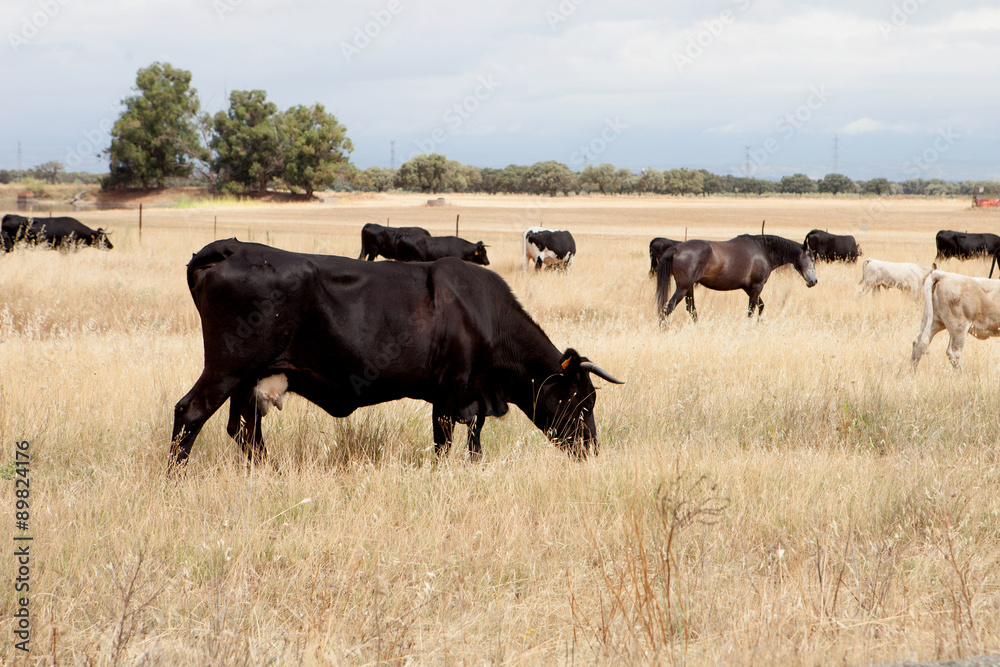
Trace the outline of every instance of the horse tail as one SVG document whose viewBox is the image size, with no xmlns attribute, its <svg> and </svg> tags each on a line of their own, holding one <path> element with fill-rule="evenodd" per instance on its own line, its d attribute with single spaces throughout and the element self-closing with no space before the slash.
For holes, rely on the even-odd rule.
<svg viewBox="0 0 1000 667">
<path fill-rule="evenodd" d="M 657 313 L 661 313 L 670 296 L 670 286 L 672 271 L 673 258 L 676 251 L 676 246 L 666 250 L 660 259 L 657 268 L 657 283 L 656 287 L 657 307 Z"/>
</svg>

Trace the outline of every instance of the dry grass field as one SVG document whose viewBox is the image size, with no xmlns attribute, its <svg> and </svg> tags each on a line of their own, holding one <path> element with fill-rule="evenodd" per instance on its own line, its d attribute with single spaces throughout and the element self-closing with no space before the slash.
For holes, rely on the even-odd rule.
<svg viewBox="0 0 1000 667">
<path fill-rule="evenodd" d="M 860 265 L 819 265 L 819 284 L 810 290 L 793 270 L 778 270 L 764 289 L 763 320 L 747 321 L 745 294 L 698 291 L 699 323 L 680 309 L 659 329 L 646 251 L 651 236 L 724 239 L 761 230 L 801 240 L 811 228 L 855 234 L 869 258 L 931 263 L 937 229 L 995 231 L 1000 218 L 956 200 L 449 197 L 445 207 L 427 207 L 425 196 L 353 196 L 322 204 L 145 209 L 141 244 L 135 211 L 82 212 L 81 221 L 114 229 L 112 252 L 19 250 L 0 259 L 0 523 L 14 533 L 14 441 L 30 442 L 31 654 L 13 649 L 14 563 L 11 538 L 5 538 L 0 614 L 2 664 L 790 664 L 870 664 L 1000 653 L 1000 350 L 996 341 L 968 340 L 959 376 L 945 359 L 946 334 L 936 338 L 915 375 L 908 364 L 922 305 L 899 292 L 857 296 Z M 468 463 L 460 436 L 447 461 L 434 461 L 429 405 L 408 400 L 367 408 L 339 421 L 294 395 L 263 422 L 273 464 L 248 472 L 219 412 L 204 428 L 181 481 L 165 479 L 173 405 L 189 390 L 202 369 L 202 331 L 184 279 L 185 262 L 217 233 L 300 251 L 357 256 L 364 222 L 423 226 L 438 234 L 453 233 L 457 214 L 463 237 L 488 242 L 492 264 L 558 348 L 574 347 L 627 383 L 618 387 L 596 380 L 600 455 L 578 463 L 550 444 L 517 409 L 483 429 L 483 463 Z M 520 231 L 533 224 L 573 230 L 580 254 L 566 274 L 520 270 Z M 984 276 L 986 261 L 948 261 L 942 269 Z"/>
</svg>

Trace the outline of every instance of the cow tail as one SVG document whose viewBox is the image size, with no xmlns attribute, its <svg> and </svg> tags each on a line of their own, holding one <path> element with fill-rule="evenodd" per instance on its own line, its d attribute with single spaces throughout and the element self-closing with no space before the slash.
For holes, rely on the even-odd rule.
<svg viewBox="0 0 1000 667">
<path fill-rule="evenodd" d="M 924 304 L 920 328 L 918 335 L 918 340 L 924 340 L 929 342 L 931 329 L 933 320 L 933 289 L 934 285 L 940 278 L 940 274 L 936 271 L 931 271 L 928 275 L 924 282 Z"/>
<path fill-rule="evenodd" d="M 656 287 L 657 307 L 657 313 L 661 313 L 670 296 L 670 286 L 672 271 L 673 257 L 676 251 L 676 248 L 670 248 L 663 253 L 657 267 L 657 283 Z"/>
<path fill-rule="evenodd" d="M 859 285 L 864 283 L 865 281 L 865 270 L 867 266 L 871 260 L 869 259 L 865 259 L 862 263 L 862 274 L 861 278 L 858 283 Z"/>
<path fill-rule="evenodd" d="M 990 279 L 992 279 L 994 268 L 998 262 L 998 255 L 1000 255 L 1000 250 L 993 254 L 990 271 L 988 277 Z"/>
</svg>

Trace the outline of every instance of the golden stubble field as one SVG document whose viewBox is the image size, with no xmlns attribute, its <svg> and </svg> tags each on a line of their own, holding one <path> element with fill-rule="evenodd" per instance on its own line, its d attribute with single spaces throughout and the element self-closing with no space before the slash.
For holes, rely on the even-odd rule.
<svg viewBox="0 0 1000 667">
<path fill-rule="evenodd" d="M 858 297 L 859 266 L 820 264 L 818 285 L 810 290 L 792 270 L 775 272 L 762 295 L 767 305 L 761 322 L 747 321 L 745 294 L 698 291 L 699 323 L 678 309 L 662 332 L 657 325 L 646 249 L 652 236 L 722 239 L 760 229 L 800 240 L 812 227 L 856 235 L 868 258 L 930 263 L 937 229 L 993 231 L 999 219 L 960 200 L 748 199 L 449 197 L 446 207 L 426 207 L 426 196 L 343 197 L 327 204 L 145 210 L 141 245 L 135 211 L 81 213 L 83 223 L 115 229 L 113 252 L 20 250 L 0 258 L 0 425 L 3 533 L 14 533 L 14 441 L 30 441 L 31 654 L 14 650 L 14 565 L 12 540 L 3 545 L 0 662 L 7 664 L 831 664 L 863 664 L 976 655 L 1000 651 L 1000 471 L 998 467 L 998 343 L 969 339 L 963 356 L 964 374 L 954 374 L 944 354 L 947 335 L 936 338 L 916 375 L 908 365 L 922 305 L 897 292 Z M 438 234 L 453 233 L 457 214 L 462 236 L 490 244 L 491 268 L 501 274 L 558 348 L 574 347 L 628 383 L 619 387 L 596 380 L 600 454 L 583 463 L 568 459 L 517 411 L 485 425 L 482 464 L 467 463 L 461 432 L 448 460 L 434 462 L 429 405 L 408 401 L 368 408 L 337 421 L 296 396 L 263 423 L 274 465 L 247 472 L 219 413 L 204 427 L 182 481 L 164 479 L 173 405 L 192 386 L 202 367 L 201 328 L 184 280 L 185 262 L 217 233 L 300 251 L 357 255 L 364 222 L 423 226 Z M 534 273 L 520 270 L 520 231 L 533 224 L 573 230 L 580 252 L 569 273 Z M 986 261 L 950 262 L 943 269 L 985 276 Z"/>
</svg>

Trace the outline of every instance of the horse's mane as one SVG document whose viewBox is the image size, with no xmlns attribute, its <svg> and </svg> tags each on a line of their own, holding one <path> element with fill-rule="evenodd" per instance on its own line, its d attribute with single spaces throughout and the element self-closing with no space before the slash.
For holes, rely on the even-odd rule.
<svg viewBox="0 0 1000 667">
<path fill-rule="evenodd" d="M 761 247 L 771 260 L 773 264 L 778 265 L 793 262 L 797 259 L 802 251 L 803 245 L 797 242 L 780 236 L 763 234 L 761 235 L 743 235 L 741 236 Z"/>
</svg>

